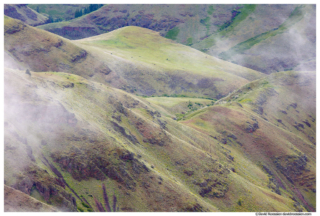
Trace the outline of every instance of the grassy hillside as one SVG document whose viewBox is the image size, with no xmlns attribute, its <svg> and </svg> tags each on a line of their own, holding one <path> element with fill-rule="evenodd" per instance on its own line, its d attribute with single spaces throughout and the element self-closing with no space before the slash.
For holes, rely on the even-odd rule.
<svg viewBox="0 0 320 216">
<path fill-rule="evenodd" d="M 68 20 L 74 19 L 76 10 L 83 9 L 89 5 L 83 4 L 28 4 L 28 7 L 33 9 L 34 10 L 39 12 L 37 13 L 46 14 L 47 16 L 51 16 L 53 20 L 67 21 Z"/>
<path fill-rule="evenodd" d="M 125 26 L 137 26 L 150 29 L 161 33 L 161 35 L 187 45 L 193 44 L 210 34 L 218 30 L 220 26 L 232 18 L 232 11 L 243 7 L 243 5 L 162 5 L 143 4 L 129 5 L 123 4 L 121 5 L 106 5 L 100 9 L 86 16 L 73 20 L 69 23 L 58 26 L 50 24 L 41 26 L 41 28 L 70 39 L 80 39 L 112 31 Z M 88 27 L 83 29 L 83 26 Z"/>
<path fill-rule="evenodd" d="M 181 45 L 160 36 L 157 32 L 137 27 L 126 27 L 110 33 L 77 41 L 71 41 L 45 31 L 28 26 L 18 21 L 5 16 L 5 45 L 6 61 L 24 68 L 29 68 L 34 71 L 62 71 L 79 75 L 135 94 L 147 96 L 169 94 L 167 95 L 180 94 L 195 97 L 201 97 L 218 99 L 252 80 L 265 76 L 258 72 L 217 59 L 189 47 Z"/>
<path fill-rule="evenodd" d="M 134 90 L 141 88 L 138 86 L 148 86 L 142 95 L 158 95 L 169 94 L 167 95 L 179 94 L 212 98 L 220 98 L 232 90 L 251 80 L 263 77 L 261 73 L 219 60 L 189 47 L 178 44 L 162 37 L 156 32 L 137 27 L 127 27 L 105 34 L 76 41 L 74 43 L 92 53 L 96 58 L 105 59 L 108 61 L 110 67 L 127 80 L 129 86 L 123 88 L 139 94 L 142 93 Z"/>
<path fill-rule="evenodd" d="M 175 42 L 185 30 L 176 27 L 160 27 L 169 30 L 163 38 L 159 32 L 135 26 L 128 26 L 103 34 L 73 41 L 5 16 L 4 21 L 4 55 L 5 59 L 4 82 L 4 156 L 5 211 L 136 212 L 287 212 L 316 211 L 316 73 L 308 71 L 285 71 L 268 75 L 222 60 L 190 47 L 194 40 L 188 38 L 189 47 Z M 247 52 L 273 38 L 283 36 L 288 31 L 300 28 L 307 32 L 305 20 L 314 16 L 303 16 L 312 6 L 298 7 L 278 5 L 273 12 L 288 11 L 283 16 L 282 27 L 236 46 L 224 56 L 238 57 L 235 52 Z M 187 22 L 199 22 L 208 35 L 211 30 L 211 16 L 224 17 L 217 6 L 175 5 L 142 6 L 151 11 L 140 11 L 139 5 L 133 5 L 130 11 L 134 17 L 157 11 L 171 13 L 175 10 L 182 17 L 188 17 Z M 218 31 L 230 36 L 254 14 L 263 12 L 260 6 L 244 5 L 232 9 L 231 22 L 227 22 Z M 104 6 L 98 11 L 105 10 L 111 14 L 128 12 L 115 7 Z M 315 63 L 312 58 L 297 67 L 302 69 Z M 78 19 L 88 19 L 86 28 L 90 29 L 92 13 Z M 164 19 L 161 14 L 151 19 Z M 199 20 L 200 16 L 191 11 L 206 15 Z M 66 23 L 55 23 L 56 28 Z M 143 22 L 144 18 L 139 18 L 135 22 Z"/>
<path fill-rule="evenodd" d="M 244 18 L 240 20 L 237 18 L 244 13 L 239 14 L 232 23 L 209 37 L 198 43 L 193 45 L 194 48 L 202 50 L 209 54 L 220 58 L 229 61 L 269 74 L 275 72 L 286 70 L 290 70 L 294 69 L 315 71 L 315 64 L 311 61 L 315 59 L 315 37 L 316 33 L 315 20 L 315 5 L 297 5 L 277 6 L 275 5 L 268 7 L 264 5 L 257 5 L 254 9 L 252 8 Z M 283 13 L 286 17 L 277 17 Z"/>
<path fill-rule="evenodd" d="M 185 119 L 182 123 L 187 125 L 212 137 L 220 142 L 233 158 L 236 173 L 255 182 L 262 171 L 268 174 L 268 178 L 265 182 L 271 190 L 283 196 L 291 197 L 302 205 L 309 211 L 314 211 L 316 207 L 315 203 L 316 191 L 316 171 L 315 164 L 316 136 L 315 129 L 316 125 L 315 94 L 315 72 L 281 72 L 250 83 L 246 85 L 227 97 L 220 100 L 213 106 L 201 111 L 197 111 Z"/>
<path fill-rule="evenodd" d="M 30 8 L 26 5 L 22 4 L 5 4 L 4 7 L 4 15 L 20 20 L 25 23 L 29 25 L 34 26 L 42 25 L 48 23 L 48 17 L 38 13 L 34 10 Z"/>
<path fill-rule="evenodd" d="M 90 14 L 71 21 L 57 24 L 49 24 L 38 27 L 70 39 L 80 39 L 109 32 L 127 26 L 138 26 L 158 32 L 163 36 L 185 45 L 191 46 L 210 55 L 268 74 L 275 72 L 287 70 L 315 70 L 315 5 L 256 5 L 252 4 L 226 5 L 107 5 Z"/>
<path fill-rule="evenodd" d="M 36 73 L 32 71 L 30 76 L 19 70 L 5 69 L 5 80 L 5 184 L 21 190 L 25 193 L 45 202 L 49 202 L 60 210 L 97 211 L 108 211 L 108 205 L 113 206 L 113 197 L 116 197 L 116 211 L 296 211 L 295 202 L 285 193 L 281 196 L 268 189 L 266 174 L 253 164 L 257 173 L 246 176 L 230 158 L 234 157 L 218 140 L 166 117 L 149 106 L 147 101 L 131 94 L 71 74 L 55 72 Z M 10 155 L 19 156 L 19 161 L 13 160 Z"/>
<path fill-rule="evenodd" d="M 4 185 L 4 211 L 7 212 L 36 212 L 34 211 L 43 212 L 53 212 L 57 211 L 56 209 L 49 205 L 31 197 L 25 194 L 6 185 Z"/>
</svg>

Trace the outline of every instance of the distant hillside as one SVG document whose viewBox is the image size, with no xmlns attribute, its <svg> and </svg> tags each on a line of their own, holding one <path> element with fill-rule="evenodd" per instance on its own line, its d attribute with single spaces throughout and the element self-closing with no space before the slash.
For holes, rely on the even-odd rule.
<svg viewBox="0 0 320 216">
<path fill-rule="evenodd" d="M 75 18 L 75 13 L 77 10 L 81 10 L 88 6 L 88 4 L 28 4 L 28 7 L 33 9 L 34 10 L 39 12 L 37 13 L 45 14 L 49 17 L 50 16 L 51 17 L 53 21 L 65 21 L 70 20 Z"/>
<path fill-rule="evenodd" d="M 250 81 L 263 77 L 262 73 L 214 58 L 199 51 L 162 37 L 157 32 L 137 27 L 127 27 L 102 35 L 77 41 L 70 41 L 46 31 L 28 26 L 19 21 L 5 17 L 5 49 L 6 65 L 16 65 L 15 68 L 28 68 L 34 71 L 63 71 L 80 75 L 87 78 L 122 89 L 132 93 L 149 96 L 166 94 L 171 95 L 175 94 L 218 99 L 230 93 Z"/>
<path fill-rule="evenodd" d="M 294 5 L 294 10 L 286 13 L 289 17 L 283 17 L 283 8 L 288 8 L 291 6 L 281 6 L 273 5 L 269 7 L 262 5 L 257 5 L 253 11 L 241 22 L 232 24 L 220 32 L 212 35 L 199 43 L 193 45 L 194 48 L 201 49 L 205 49 L 207 53 L 225 60 L 269 74 L 275 72 L 287 70 L 314 71 L 316 67 L 316 25 L 315 21 L 316 13 L 315 5 Z"/>
<path fill-rule="evenodd" d="M 79 39 L 88 37 L 112 31 L 119 28 L 127 26 L 137 26 L 150 29 L 161 33 L 161 35 L 175 40 L 180 43 L 187 44 L 192 44 L 202 39 L 199 39 L 216 31 L 222 24 L 231 19 L 232 15 L 232 10 L 244 6 L 232 5 L 138 5 L 124 4 L 122 5 L 107 5 L 90 14 L 60 25 L 46 25 L 41 27 L 41 28 L 70 39 Z M 209 18 L 209 24 L 207 23 Z"/>
<path fill-rule="evenodd" d="M 191 5 L 106 5 L 98 10 L 80 18 L 67 22 L 43 25 L 38 27 L 70 39 L 79 39 L 101 34 L 126 26 L 139 26 L 159 32 L 161 35 L 183 44 L 188 45 L 216 57 L 268 74 L 274 72 L 293 69 L 298 70 L 315 70 L 315 5 Z"/>
<path fill-rule="evenodd" d="M 30 8 L 25 4 L 5 4 L 4 7 L 4 15 L 20 20 L 29 25 L 33 26 L 42 25 L 46 23 L 48 23 L 49 18 L 45 16 L 36 12 L 36 11 Z"/>
</svg>

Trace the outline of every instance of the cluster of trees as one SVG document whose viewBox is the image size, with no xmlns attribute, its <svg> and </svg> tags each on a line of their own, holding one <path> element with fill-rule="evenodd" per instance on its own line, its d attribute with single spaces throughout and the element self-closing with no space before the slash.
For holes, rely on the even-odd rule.
<svg viewBox="0 0 320 216">
<path fill-rule="evenodd" d="M 50 14 L 48 18 L 48 23 L 60 22 L 64 20 L 61 18 L 53 18 Z"/>
<path fill-rule="evenodd" d="M 85 9 L 77 9 L 75 12 L 75 18 L 81 17 L 81 16 L 89 13 L 93 11 L 97 10 L 103 6 L 103 4 L 90 4 L 89 6 L 84 8 Z"/>
</svg>

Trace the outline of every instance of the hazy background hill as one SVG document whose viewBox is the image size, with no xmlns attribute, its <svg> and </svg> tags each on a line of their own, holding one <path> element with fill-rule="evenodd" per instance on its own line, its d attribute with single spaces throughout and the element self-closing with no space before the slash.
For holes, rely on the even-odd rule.
<svg viewBox="0 0 320 216">
<path fill-rule="evenodd" d="M 70 39 L 79 39 L 108 32 L 126 26 L 139 26 L 159 32 L 163 36 L 183 44 L 191 46 L 209 54 L 268 74 L 274 72 L 293 69 L 298 70 L 315 70 L 315 5 L 106 5 L 100 9 L 89 14 L 69 21 L 44 25 L 39 27 L 46 30 Z"/>
<path fill-rule="evenodd" d="M 34 26 L 41 25 L 49 22 L 49 18 L 48 17 L 38 13 L 30 8 L 25 4 L 5 4 L 4 7 L 4 14 L 10 17 L 21 20 L 22 21 L 29 25 Z"/>
</svg>

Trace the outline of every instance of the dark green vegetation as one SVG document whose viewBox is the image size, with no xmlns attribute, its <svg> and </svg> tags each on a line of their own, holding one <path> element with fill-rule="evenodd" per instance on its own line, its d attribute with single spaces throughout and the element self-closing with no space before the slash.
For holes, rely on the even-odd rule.
<svg viewBox="0 0 320 216">
<path fill-rule="evenodd" d="M 67 21 L 75 18 L 75 12 L 80 10 L 82 11 L 89 7 L 91 5 L 85 4 L 28 4 L 27 6 L 41 14 L 45 15 L 52 18 L 53 22 L 56 22 Z"/>
<path fill-rule="evenodd" d="M 81 16 L 92 12 L 97 10 L 103 6 L 103 4 L 91 4 L 83 9 L 77 9 L 75 12 L 75 18 L 81 17 Z"/>
<path fill-rule="evenodd" d="M 5 164 L 4 171 L 6 211 L 75 211 L 79 212 L 190 211 L 196 212 L 215 211 L 242 211 L 269 212 L 316 211 L 316 113 L 315 72 L 304 72 L 288 71 L 267 75 L 213 57 L 160 36 L 157 32 L 138 27 L 126 27 L 101 35 L 74 41 L 69 40 L 5 16 L 4 23 L 5 52 L 4 89 L 4 140 Z M 241 13 L 253 13 L 260 8 L 249 6 L 235 8 L 234 18 L 226 30 L 240 19 L 246 20 Z M 200 19 L 215 15 L 219 7 L 199 7 L 206 15 Z M 104 6 L 98 10 L 78 19 L 87 18 L 108 7 Z M 187 36 L 189 45 L 196 40 L 194 36 Z M 198 18 L 197 23 L 207 30 Z M 183 28 L 176 36 L 178 40 Z M 192 12 L 183 15 L 191 17 Z"/>
<path fill-rule="evenodd" d="M 179 35 L 180 29 L 177 27 L 172 28 L 174 29 L 169 30 L 165 36 L 165 37 L 169 39 L 176 40 L 178 33 Z"/>
</svg>

